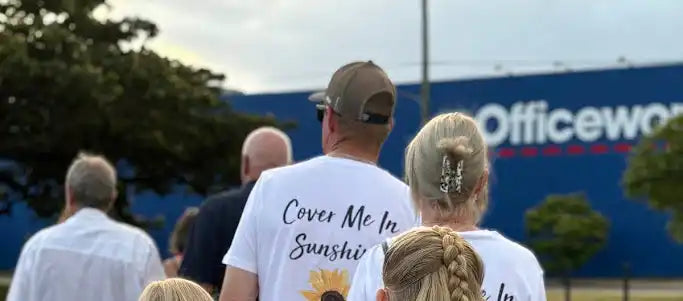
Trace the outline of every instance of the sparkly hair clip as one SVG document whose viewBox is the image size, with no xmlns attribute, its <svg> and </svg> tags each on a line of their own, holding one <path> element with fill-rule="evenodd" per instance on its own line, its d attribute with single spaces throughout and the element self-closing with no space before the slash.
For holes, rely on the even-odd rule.
<svg viewBox="0 0 683 301">
<path fill-rule="evenodd" d="M 455 170 L 452 169 L 451 163 L 448 156 L 443 156 L 440 183 L 440 188 L 441 192 L 446 193 L 451 193 L 455 192 L 460 193 L 462 192 L 462 187 L 463 169 L 464 161 L 459 159 Z"/>
</svg>

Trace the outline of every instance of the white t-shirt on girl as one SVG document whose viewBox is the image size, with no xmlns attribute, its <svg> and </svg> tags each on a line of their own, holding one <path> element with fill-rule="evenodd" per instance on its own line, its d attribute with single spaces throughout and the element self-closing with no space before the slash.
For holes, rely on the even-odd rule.
<svg viewBox="0 0 683 301">
<path fill-rule="evenodd" d="M 258 275 L 260 301 L 319 300 L 324 296 L 337 300 L 347 296 L 359 259 L 371 248 L 385 239 L 394 236 L 415 226 L 416 217 L 409 198 L 409 189 L 404 183 L 379 167 L 350 159 L 322 156 L 290 166 L 269 170 L 263 173 L 251 191 L 230 249 L 224 258 L 223 263 Z"/>
<path fill-rule="evenodd" d="M 483 230 L 458 232 L 474 249 L 480 256 L 484 264 L 484 280 L 482 289 L 485 301 L 546 301 L 543 271 L 534 254 L 524 247 L 506 238 L 495 231 Z M 384 252 L 382 247 L 379 245 L 372 248 L 360 261 L 353 280 L 351 289 L 347 301 L 375 301 L 377 289 L 383 288 L 382 273 L 384 258 Z"/>
</svg>

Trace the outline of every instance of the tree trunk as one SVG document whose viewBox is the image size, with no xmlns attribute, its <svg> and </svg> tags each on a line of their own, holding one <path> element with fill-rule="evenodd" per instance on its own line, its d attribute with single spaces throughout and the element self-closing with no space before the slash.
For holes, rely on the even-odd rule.
<svg viewBox="0 0 683 301">
<path fill-rule="evenodd" d="M 568 272 L 564 274 L 563 281 L 565 292 L 565 301 L 571 301 L 571 278 Z"/>
</svg>

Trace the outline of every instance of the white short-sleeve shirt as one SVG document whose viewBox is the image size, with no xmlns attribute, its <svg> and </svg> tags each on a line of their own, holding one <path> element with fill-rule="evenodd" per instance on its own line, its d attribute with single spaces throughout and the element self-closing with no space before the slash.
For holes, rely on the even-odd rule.
<svg viewBox="0 0 683 301">
<path fill-rule="evenodd" d="M 474 249 L 480 256 L 483 262 L 485 271 L 482 289 L 485 301 L 546 301 L 543 271 L 534 254 L 524 247 L 506 238 L 495 231 L 483 230 L 478 230 L 459 233 Z M 384 287 L 382 279 L 382 272 L 384 260 L 384 253 L 383 248 L 379 245 L 372 248 L 359 264 L 353 282 L 347 301 L 376 301 L 376 294 L 379 289 Z"/>
<path fill-rule="evenodd" d="M 349 159 L 321 156 L 295 165 L 270 170 L 263 173 L 250 194 L 231 246 L 223 260 L 225 264 L 257 274 L 259 283 L 259 300 L 318 300 L 325 294 L 337 294 L 346 298 L 359 259 L 374 245 L 416 225 L 416 217 L 409 198 L 408 187 L 401 181 L 377 166 Z"/>
</svg>

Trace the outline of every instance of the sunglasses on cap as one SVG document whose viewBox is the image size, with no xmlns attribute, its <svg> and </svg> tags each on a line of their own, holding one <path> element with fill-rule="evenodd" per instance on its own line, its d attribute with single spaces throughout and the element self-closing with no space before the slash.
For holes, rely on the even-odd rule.
<svg viewBox="0 0 683 301">
<path fill-rule="evenodd" d="M 316 110 L 317 120 L 322 123 L 323 120 L 326 113 L 326 110 L 328 106 L 322 102 L 318 104 L 316 104 Z M 338 113 L 333 110 L 332 111 L 333 113 L 338 116 L 340 116 L 342 115 Z"/>
</svg>

